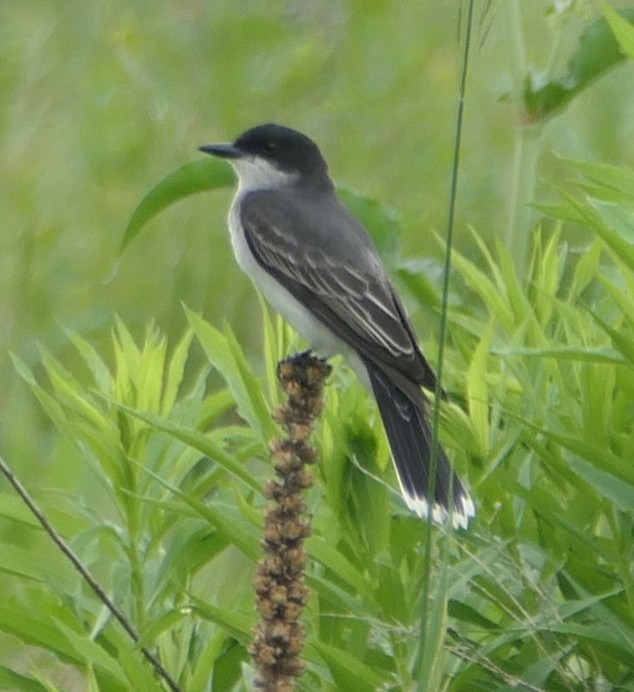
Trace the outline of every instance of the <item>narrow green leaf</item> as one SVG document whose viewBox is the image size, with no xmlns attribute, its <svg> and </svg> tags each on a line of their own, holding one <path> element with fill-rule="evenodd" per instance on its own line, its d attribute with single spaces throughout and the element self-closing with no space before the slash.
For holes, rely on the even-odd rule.
<svg viewBox="0 0 634 692">
<path fill-rule="evenodd" d="M 357 692 L 370 692 L 382 688 L 388 682 L 385 677 L 379 674 L 372 668 L 364 663 L 341 647 L 334 646 L 323 641 L 315 640 L 310 644 L 323 659 L 330 670 L 337 685 L 337 689 L 344 690 L 353 690 Z"/>
<path fill-rule="evenodd" d="M 175 404 L 177 399 L 178 392 L 182 382 L 189 353 L 189 349 L 193 338 L 193 331 L 189 328 L 180 340 L 170 359 L 164 383 L 161 408 L 161 414 L 167 417 Z"/>
<path fill-rule="evenodd" d="M 491 320 L 485 329 L 483 336 L 475 350 L 469 369 L 467 380 L 467 391 L 469 414 L 478 445 L 478 453 L 484 457 L 488 453 L 489 443 L 489 400 L 487 376 L 488 370 L 487 366 L 491 342 L 494 329 L 494 324 Z"/>
<path fill-rule="evenodd" d="M 568 302 L 574 305 L 581 295 L 592 283 L 596 279 L 600 264 L 602 255 L 602 243 L 596 238 L 587 249 L 580 256 L 574 270 L 573 278 L 568 293 Z"/>
<path fill-rule="evenodd" d="M 25 643 L 41 647 L 76 665 L 84 662 L 83 657 L 78 656 L 76 650 L 64 635 L 59 631 L 57 619 L 54 615 L 59 614 L 59 605 L 51 603 L 50 597 L 42 595 L 37 604 L 38 608 L 33 604 L 34 613 L 23 609 L 15 609 L 7 605 L 0 605 L 0 630 L 12 634 Z M 123 677 L 120 670 L 114 660 L 112 667 L 114 676 L 123 682 Z"/>
<path fill-rule="evenodd" d="M 621 14 L 602 1 L 602 9 L 612 31 L 621 49 L 625 55 L 631 59 L 634 59 L 634 26 L 625 18 L 625 13 Z M 629 9 L 627 17 L 631 16 Z"/>
<path fill-rule="evenodd" d="M 226 537 L 211 529 L 206 521 L 197 520 L 193 522 L 184 522 L 179 526 L 179 530 L 167 548 L 167 552 L 161 561 L 156 574 L 156 590 L 152 595 L 152 601 L 159 599 L 164 592 L 170 592 L 172 587 L 172 580 L 181 581 L 184 575 L 196 573 L 200 568 L 226 549 L 229 543 Z M 173 510 L 175 503 L 171 501 L 170 505 Z"/>
<path fill-rule="evenodd" d="M 92 373 L 96 384 L 103 393 L 110 393 L 112 386 L 112 376 L 106 364 L 91 344 L 79 335 L 73 332 L 66 332 L 68 337 L 71 341 Z"/>
<path fill-rule="evenodd" d="M 279 388 L 276 373 L 277 367 L 277 363 L 280 359 L 279 347 L 280 345 L 277 336 L 276 322 L 280 319 L 278 316 L 273 316 L 262 295 L 258 293 L 263 319 L 264 358 L 265 358 L 266 379 L 268 390 L 269 400 L 276 406 L 279 402 Z"/>
<path fill-rule="evenodd" d="M 53 616 L 51 620 L 65 639 L 72 651 L 73 657 L 77 660 L 93 666 L 118 682 L 122 681 L 123 675 L 118 658 L 110 654 L 107 649 L 91 639 L 83 632 L 76 632 L 64 621 L 58 617 Z M 134 656 L 142 660 L 142 655 L 133 642 L 128 640 L 130 649 L 134 651 Z M 152 677 L 148 670 L 148 677 Z"/>
<path fill-rule="evenodd" d="M 448 616 L 465 622 L 474 625 L 479 629 L 484 630 L 496 631 L 499 627 L 498 623 L 483 615 L 480 611 L 468 604 L 455 600 L 448 600 Z"/>
<path fill-rule="evenodd" d="M 421 655 L 418 670 L 414 671 L 419 690 L 440 690 L 442 686 L 443 673 L 445 662 L 445 655 L 443 646 L 447 627 L 447 571 L 446 564 L 441 564 L 440 572 L 435 583 L 433 595 L 428 603 L 429 613 L 425 620 L 425 630 L 418 635 L 422 638 Z"/>
<path fill-rule="evenodd" d="M 231 186 L 236 179 L 230 166 L 225 162 L 209 157 L 185 165 L 168 175 L 146 194 L 135 210 L 125 231 L 121 246 L 120 253 L 124 250 L 146 224 L 161 211 L 172 204 L 186 197 L 197 193 Z"/>
<path fill-rule="evenodd" d="M 600 189 L 617 193 L 619 198 L 624 198 L 631 199 L 634 195 L 634 170 L 625 167 L 602 163 L 591 162 L 574 159 L 563 159 L 562 162 L 574 169 L 576 172 L 594 184 L 593 191 Z"/>
<path fill-rule="evenodd" d="M 360 618 L 367 618 L 370 616 L 377 616 L 378 609 L 371 611 L 368 607 L 368 603 L 360 600 L 355 592 L 347 591 L 336 584 L 331 579 L 314 574 L 313 575 L 307 574 L 306 581 L 311 590 L 317 594 L 324 603 L 336 608 L 349 615 L 354 615 Z"/>
<path fill-rule="evenodd" d="M 624 330 L 622 331 L 615 329 L 611 327 L 596 315 L 593 315 L 595 319 L 610 337 L 614 346 L 630 363 L 634 363 L 634 338 L 626 334 Z"/>
<path fill-rule="evenodd" d="M 257 432 L 263 440 L 268 440 L 277 432 L 261 390 L 261 384 L 249 369 L 244 355 L 230 331 L 225 335 L 190 310 L 186 309 L 187 316 L 196 335 L 211 362 L 226 382 L 235 399 L 239 413 L 252 429 Z"/>
<path fill-rule="evenodd" d="M 631 664 L 634 662 L 631 650 L 624 647 L 624 642 L 620 632 L 616 629 L 600 624 L 585 624 L 573 622 L 558 622 L 549 622 L 545 631 L 553 633 L 559 633 L 572 634 L 587 641 L 590 645 L 594 646 L 607 645 L 607 649 L 614 655 Z M 532 623 L 527 623 L 527 626 L 531 631 L 533 627 Z"/>
<path fill-rule="evenodd" d="M 604 17 L 600 17 L 589 24 L 580 37 L 578 48 L 569 62 L 569 70 L 562 81 L 572 83 L 576 89 L 586 86 L 594 79 L 603 74 L 623 59 L 623 55 L 619 49 L 610 26 Z M 623 18 L 631 19 L 634 15 L 634 8 L 623 8 L 620 12 Z"/>
<path fill-rule="evenodd" d="M 224 388 L 207 396 L 202 400 L 198 421 L 198 426 L 202 429 L 206 429 L 221 415 L 234 408 L 235 402 L 231 393 L 228 389 Z"/>
<path fill-rule="evenodd" d="M 596 211 L 587 204 L 576 199 L 572 196 L 565 193 L 561 193 L 565 198 L 569 204 L 578 214 L 578 218 L 588 224 L 603 240 L 619 259 L 626 263 L 629 268 L 634 271 L 634 245 L 607 224 L 603 220 Z"/>
<path fill-rule="evenodd" d="M 145 628 L 137 645 L 151 647 L 154 642 L 165 632 L 177 627 L 180 622 L 185 618 L 191 618 L 191 609 L 186 606 L 178 608 L 173 608 L 165 611 L 156 619 L 147 626 Z"/>
<path fill-rule="evenodd" d="M 261 527 L 257 527 L 245 521 L 243 516 L 234 508 L 218 502 L 208 504 L 174 486 L 166 481 L 160 476 L 149 469 L 145 468 L 146 473 L 153 477 L 159 484 L 166 488 L 203 518 L 211 523 L 228 541 L 234 545 L 253 561 L 257 561 L 261 555 L 260 545 Z"/>
<path fill-rule="evenodd" d="M 183 687 L 190 692 L 207 692 L 210 688 L 210 681 L 214 681 L 214 675 L 217 663 L 222 657 L 224 651 L 226 650 L 227 644 L 237 638 L 232 637 L 220 624 L 220 629 L 207 637 L 205 645 L 196 660 L 196 665 L 192 667 L 189 678 L 185 678 Z M 216 622 L 213 617 L 209 617 L 209 621 Z M 247 640 L 243 645 L 247 646 Z M 234 689 L 230 687 L 226 689 Z"/>
<path fill-rule="evenodd" d="M 19 375 L 30 385 L 35 396 L 46 413 L 60 431 L 68 433 L 70 428 L 67 416 L 59 403 L 39 386 L 28 366 L 16 356 L 12 355 L 13 362 Z M 76 440 L 73 441 L 77 444 Z"/>
<path fill-rule="evenodd" d="M 56 391 L 58 398 L 62 399 L 67 406 L 85 418 L 97 428 L 104 431 L 108 430 L 112 431 L 112 423 L 88 400 L 88 396 L 84 389 L 71 373 L 65 368 L 46 350 L 42 349 L 43 355 L 42 359 L 48 375 Z"/>
<path fill-rule="evenodd" d="M 569 459 L 568 462 L 574 471 L 580 476 L 600 495 L 612 502 L 617 509 L 626 512 L 634 512 L 634 485 L 577 457 Z"/>
<path fill-rule="evenodd" d="M 526 347 L 513 347 L 503 348 L 497 347 L 490 349 L 493 355 L 504 357 L 513 356 L 519 356 L 529 358 L 551 358 L 565 360 L 584 362 L 622 364 L 626 362 L 621 354 L 613 348 L 605 347 L 588 348 L 571 346 L 536 348 Z"/>
<path fill-rule="evenodd" d="M 47 569 L 45 574 L 42 570 L 42 556 L 30 550 L 24 550 L 8 543 L 3 543 L 0 549 L 2 556 L 0 563 L 0 572 L 4 572 L 10 575 L 34 580 L 40 582 L 45 582 L 50 583 L 51 580 L 59 584 L 64 583 L 67 579 L 67 573 L 56 563 L 51 561 L 47 562 Z"/>
<path fill-rule="evenodd" d="M 214 443 L 203 433 L 173 423 L 154 414 L 138 410 L 113 400 L 109 400 L 111 404 L 163 431 L 199 451 L 215 461 L 227 471 L 241 480 L 254 490 L 261 494 L 261 485 L 246 468 Z"/>
<path fill-rule="evenodd" d="M 127 687 L 134 690 L 143 690 L 143 692 L 165 692 L 166 688 L 162 681 L 155 672 L 153 668 L 136 646 L 119 645 L 116 654 L 116 660 L 124 671 L 127 681 Z"/>
<path fill-rule="evenodd" d="M 11 690 L 18 690 L 21 692 L 47 692 L 47 688 L 35 679 L 20 674 L 0 664 L 0 689 Z"/>
<path fill-rule="evenodd" d="M 7 520 L 11 522 L 16 522 L 29 529 L 40 529 L 41 527 L 28 507 L 24 504 L 23 500 L 13 493 L 13 490 L 8 489 L 0 494 L 0 518 Z"/>
<path fill-rule="evenodd" d="M 548 680 L 552 673 L 561 665 L 561 661 L 570 654 L 568 647 L 563 647 L 557 650 L 548 653 L 549 655 L 527 667 L 522 673 L 521 677 L 523 685 L 531 686 L 527 689 L 536 690 L 547 689 Z"/>
<path fill-rule="evenodd" d="M 190 596 L 191 601 L 197 610 L 205 617 L 221 627 L 232 636 L 246 646 L 251 642 L 252 636 L 251 631 L 256 621 L 256 614 L 244 614 L 216 606 L 210 603 L 204 601 L 194 596 Z"/>
<path fill-rule="evenodd" d="M 354 567 L 338 550 L 322 537 L 312 536 L 306 542 L 306 547 L 309 553 L 313 558 L 336 574 L 339 579 L 343 580 L 371 604 L 375 606 L 375 597 L 371 587 L 367 582 L 365 576 Z"/>
<path fill-rule="evenodd" d="M 13 362 L 14 367 L 19 375 L 29 386 L 34 388 L 39 387 L 36 380 L 31 369 L 27 366 L 25 362 L 16 355 L 11 353 L 11 358 Z"/>
<path fill-rule="evenodd" d="M 487 274 L 480 269 L 472 262 L 467 259 L 454 249 L 452 253 L 453 262 L 457 270 L 459 270 L 465 280 L 474 291 L 480 297 L 491 313 L 497 317 L 505 328 L 510 329 L 514 324 L 514 317 L 506 298 L 497 286 L 488 278 Z"/>
<path fill-rule="evenodd" d="M 271 409 L 263 393 L 262 388 L 261 378 L 256 377 L 248 362 L 242 349 L 238 343 L 234 334 L 230 327 L 225 325 L 225 336 L 230 349 L 249 397 L 250 404 L 261 430 L 263 439 L 267 441 L 271 438 L 279 434 L 279 430 L 273 420 Z"/>
</svg>

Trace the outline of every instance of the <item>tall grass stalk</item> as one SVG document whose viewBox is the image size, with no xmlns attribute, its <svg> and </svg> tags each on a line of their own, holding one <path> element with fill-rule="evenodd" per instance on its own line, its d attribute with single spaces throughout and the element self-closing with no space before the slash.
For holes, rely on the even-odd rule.
<svg viewBox="0 0 634 692">
<path fill-rule="evenodd" d="M 435 488 L 439 449 L 440 407 L 443 391 L 442 380 L 447 332 L 452 250 L 455 226 L 463 126 L 474 7 L 474 0 L 468 0 L 464 32 L 464 45 L 459 79 L 452 167 L 450 177 L 450 187 L 447 217 L 447 228 L 440 314 L 439 340 L 432 428 L 432 451 L 429 478 L 429 488 Z M 432 689 L 438 686 L 441 677 L 438 672 L 439 654 L 439 644 L 445 624 L 445 617 L 430 618 L 430 584 L 432 571 L 432 514 L 433 502 L 429 501 L 424 547 L 425 563 L 422 584 L 420 630 L 420 643 L 415 661 L 414 676 L 420 689 Z M 444 612 L 445 590 L 441 587 L 447 575 L 443 568 L 441 581 L 434 596 L 435 605 L 431 609 L 435 612 Z M 442 560 L 447 557 L 441 550 Z"/>
</svg>

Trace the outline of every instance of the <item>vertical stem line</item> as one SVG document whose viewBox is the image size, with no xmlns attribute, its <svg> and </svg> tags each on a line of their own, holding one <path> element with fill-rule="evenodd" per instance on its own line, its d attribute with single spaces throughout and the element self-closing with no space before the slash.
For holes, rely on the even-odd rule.
<svg viewBox="0 0 634 692">
<path fill-rule="evenodd" d="M 429 488 L 435 488 L 439 450 L 438 436 L 440 417 L 440 402 L 442 398 L 442 377 L 444 361 L 445 344 L 447 336 L 447 320 L 451 261 L 457 201 L 459 171 L 466 89 L 473 19 L 474 0 L 468 0 L 465 33 L 465 41 L 460 76 L 451 178 L 446 240 L 447 247 L 445 257 L 440 318 L 438 359 L 432 427 L 433 437 Z M 420 623 L 420 633 L 418 650 L 415 663 L 414 676 L 417 681 L 419 689 L 424 689 L 424 684 L 430 673 L 425 664 L 426 641 L 428 633 L 431 565 L 433 496 L 429 496 L 428 519 L 424 547 L 426 557 L 423 578 L 422 609 Z"/>
</svg>

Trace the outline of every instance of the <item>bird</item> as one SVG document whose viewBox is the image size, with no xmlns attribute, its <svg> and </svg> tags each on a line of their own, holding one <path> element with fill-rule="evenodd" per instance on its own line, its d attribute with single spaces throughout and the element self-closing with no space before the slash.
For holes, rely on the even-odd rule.
<svg viewBox="0 0 634 692">
<path fill-rule="evenodd" d="M 439 525 L 450 521 L 454 528 L 466 528 L 476 511 L 466 487 L 453 471 L 445 451 L 438 445 L 435 485 L 431 489 L 432 437 L 428 401 L 422 389 L 435 390 L 436 376 L 419 347 L 414 328 L 381 260 L 369 233 L 338 197 L 325 159 L 316 143 L 307 135 L 285 126 L 268 122 L 248 130 L 229 143 L 203 145 L 199 151 L 229 161 L 238 176 L 238 187 L 229 212 L 228 222 L 232 247 L 238 263 L 274 309 L 281 314 L 316 351 L 329 356 L 340 352 L 376 400 L 404 501 L 417 516 L 431 519 Z"/>
</svg>

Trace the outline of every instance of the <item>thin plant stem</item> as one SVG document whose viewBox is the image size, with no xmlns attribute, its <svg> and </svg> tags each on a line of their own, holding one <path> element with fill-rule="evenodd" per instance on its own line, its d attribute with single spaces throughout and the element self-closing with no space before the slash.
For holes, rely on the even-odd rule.
<svg viewBox="0 0 634 692">
<path fill-rule="evenodd" d="M 45 532 L 89 585 L 99 599 L 108 609 L 113 616 L 120 624 L 135 644 L 139 643 L 140 637 L 133 624 L 110 598 L 88 569 L 56 530 L 20 481 L 14 474 L 8 464 L 0 456 L 0 469 L 16 492 L 35 517 Z M 140 651 L 172 692 L 183 692 L 156 656 L 146 646 L 141 646 Z"/>
<path fill-rule="evenodd" d="M 524 96 L 525 81 L 529 72 L 524 35 L 522 25 L 523 17 L 519 0 L 508 0 L 505 9 L 509 41 L 509 50 L 513 87 L 512 100 L 516 107 L 517 117 L 512 168 L 507 199 L 507 219 L 504 243 L 512 258 L 519 276 L 525 279 L 528 262 L 528 242 L 534 215 L 530 205 L 534 198 L 536 186 L 536 174 L 543 124 L 538 122 L 525 122 L 526 118 L 522 113 L 522 104 Z"/>
<path fill-rule="evenodd" d="M 467 78 L 473 18 L 474 0 L 468 0 L 464 46 L 460 76 L 450 189 L 446 241 L 446 246 L 440 315 L 438 359 L 432 426 L 432 449 L 429 488 L 435 488 L 439 450 L 438 435 L 440 419 L 440 403 L 442 399 L 442 380 L 445 346 L 447 335 L 447 321 L 451 260 L 457 203 L 459 171 Z M 433 497 L 429 497 L 428 518 L 424 547 L 426 557 L 422 582 L 423 586 L 419 644 L 415 664 L 413 677 L 417 680 L 420 689 L 427 678 L 428 672 L 423 665 L 429 617 L 429 606 L 431 571 L 432 519 Z"/>
</svg>

